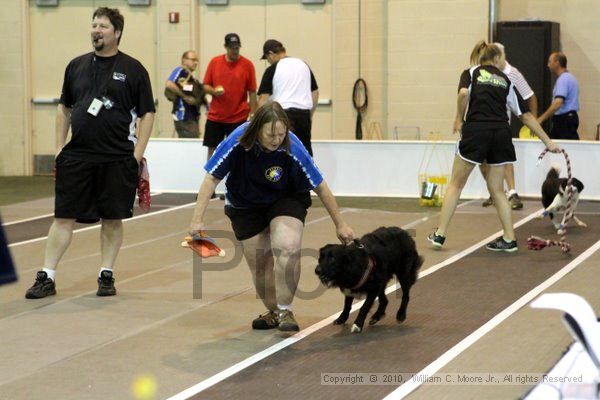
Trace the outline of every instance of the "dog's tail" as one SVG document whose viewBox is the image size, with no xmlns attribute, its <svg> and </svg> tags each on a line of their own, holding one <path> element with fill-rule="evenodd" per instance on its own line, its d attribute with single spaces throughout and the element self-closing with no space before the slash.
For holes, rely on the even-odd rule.
<svg viewBox="0 0 600 400">
<path fill-rule="evenodd" d="M 424 258 L 415 252 L 415 257 L 412 257 L 410 261 L 411 261 L 412 264 L 410 270 L 409 268 L 410 274 L 410 284 L 411 286 L 417 281 L 418 277 L 418 272 L 420 269 L 424 261 Z"/>
<path fill-rule="evenodd" d="M 548 172 L 546 179 L 557 179 L 559 178 L 560 170 L 561 168 L 559 164 L 552 164 L 552 165 L 549 171 Z"/>
</svg>

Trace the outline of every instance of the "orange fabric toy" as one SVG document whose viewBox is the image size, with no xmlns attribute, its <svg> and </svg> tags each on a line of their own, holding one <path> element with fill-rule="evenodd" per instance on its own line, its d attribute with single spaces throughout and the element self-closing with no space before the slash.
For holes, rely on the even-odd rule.
<svg viewBox="0 0 600 400">
<path fill-rule="evenodd" d="M 205 234 L 203 230 L 191 236 L 186 236 L 181 244 L 182 248 L 183 247 L 191 248 L 195 253 L 201 257 L 205 258 L 213 256 L 225 257 L 226 252 L 219 247 L 213 239 Z"/>
</svg>

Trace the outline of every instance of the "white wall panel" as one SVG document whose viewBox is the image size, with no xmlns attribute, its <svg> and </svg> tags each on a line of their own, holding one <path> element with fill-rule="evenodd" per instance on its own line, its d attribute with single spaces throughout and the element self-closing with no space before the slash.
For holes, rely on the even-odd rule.
<svg viewBox="0 0 600 400">
<path fill-rule="evenodd" d="M 316 162 L 335 195 L 346 196 L 401 197 L 419 197 L 418 176 L 421 163 L 427 152 L 431 152 L 431 144 L 426 142 L 388 141 L 313 141 Z M 147 152 L 151 177 L 151 187 L 153 191 L 196 192 L 204 175 L 203 166 L 206 160 L 206 152 L 199 140 L 152 139 L 149 144 Z M 536 159 L 544 148 L 540 141 L 526 141 L 516 140 L 515 145 L 518 161 L 515 167 L 516 187 L 521 196 L 540 197 L 541 185 L 551 164 L 558 163 L 562 165 L 563 175 L 567 176 L 563 155 L 547 154 L 539 166 Z M 586 185 L 581 198 L 600 200 L 600 181 L 596 167 L 600 164 L 600 142 L 570 142 L 557 141 L 570 155 L 573 173 Z M 455 142 L 446 141 L 437 143 L 436 152 L 430 163 L 429 174 L 444 173 L 437 159 L 453 161 Z M 462 198 L 482 198 L 488 196 L 484 181 L 479 171 L 474 170 L 462 194 Z"/>
</svg>

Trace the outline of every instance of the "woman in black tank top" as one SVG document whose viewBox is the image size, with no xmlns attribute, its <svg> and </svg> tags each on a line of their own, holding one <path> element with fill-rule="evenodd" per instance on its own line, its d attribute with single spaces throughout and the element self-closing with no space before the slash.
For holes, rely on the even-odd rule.
<svg viewBox="0 0 600 400">
<path fill-rule="evenodd" d="M 451 179 L 445 194 L 438 228 L 427 237 L 434 247 L 440 249 L 444 243 L 446 232 L 457 205 L 462 190 L 475 166 L 486 162 L 489 166 L 489 171 L 486 177 L 487 186 L 496 207 L 499 218 L 503 228 L 503 236 L 486 245 L 487 250 L 513 252 L 518 250 L 512 222 L 511 209 L 503 190 L 504 166 L 517 160 L 508 123 L 507 107 L 540 138 L 549 150 L 555 153 L 560 152 L 560 148 L 552 142 L 528 109 L 526 104 L 500 69 L 506 59 L 504 53 L 498 45 L 482 43 L 480 53 L 480 65 L 464 71 L 461 77 L 461 87 L 468 87 L 467 91 L 460 90 L 457 104 L 459 108 L 457 115 L 463 115 L 468 103 L 468 110 L 464 124 L 454 122 L 454 128 L 460 131 L 461 135 L 453 165 Z M 466 93 L 467 101 L 463 101 Z"/>
</svg>

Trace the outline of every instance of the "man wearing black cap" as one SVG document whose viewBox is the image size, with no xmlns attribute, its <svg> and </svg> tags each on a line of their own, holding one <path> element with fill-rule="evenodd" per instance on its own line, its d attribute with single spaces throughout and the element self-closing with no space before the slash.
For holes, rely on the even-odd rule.
<svg viewBox="0 0 600 400">
<path fill-rule="evenodd" d="M 264 72 L 258 91 L 259 97 L 259 106 L 270 100 L 280 103 L 291 122 L 292 130 L 302 142 L 312 156 L 311 134 L 312 117 L 318 101 L 318 87 L 314 76 L 308 65 L 300 59 L 287 56 L 285 47 L 278 40 L 270 39 L 264 43 L 262 59 L 266 59 L 270 65 Z"/>
<path fill-rule="evenodd" d="M 227 53 L 215 57 L 211 60 L 206 70 L 203 82 L 205 92 L 212 95 L 206 123 L 203 143 L 208 149 L 208 157 L 209 159 L 220 142 L 236 128 L 247 120 L 257 107 L 255 70 L 251 61 L 240 55 L 241 40 L 236 33 L 230 33 L 225 36 L 224 46 Z"/>
</svg>

